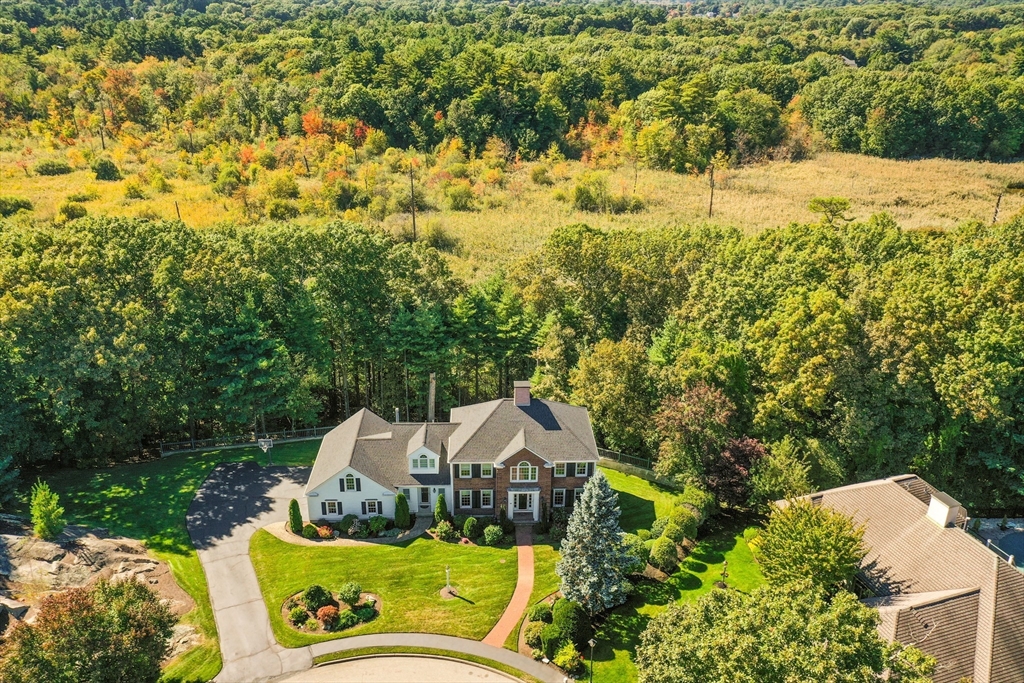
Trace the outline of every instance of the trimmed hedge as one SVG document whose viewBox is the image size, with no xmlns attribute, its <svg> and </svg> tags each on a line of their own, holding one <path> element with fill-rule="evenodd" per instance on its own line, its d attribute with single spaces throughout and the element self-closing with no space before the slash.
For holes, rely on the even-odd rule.
<svg viewBox="0 0 1024 683">
<path fill-rule="evenodd" d="M 490 525 L 484 529 L 483 538 L 483 544 L 487 546 L 494 546 L 499 544 L 504 534 L 502 527 L 495 525 Z"/>
<path fill-rule="evenodd" d="M 552 612 L 552 626 L 556 627 L 566 640 L 570 641 L 581 648 L 592 637 L 593 633 L 589 618 L 580 604 L 566 599 L 560 599 L 555 602 Z"/>
<path fill-rule="evenodd" d="M 552 623 L 552 611 L 550 606 L 546 603 L 541 602 L 530 607 L 527 614 L 530 621 L 535 622 L 539 622 Z"/>
<path fill-rule="evenodd" d="M 478 522 L 475 517 L 470 517 L 465 520 L 463 527 L 463 535 L 467 538 L 472 539 L 476 537 L 477 533 Z"/>
<path fill-rule="evenodd" d="M 669 537 L 663 536 L 655 540 L 651 548 L 649 563 L 667 573 L 671 573 L 675 568 L 678 562 L 676 545 Z"/>
<path fill-rule="evenodd" d="M 410 511 L 407 499 L 403 493 L 399 492 L 396 496 L 395 503 L 395 513 L 394 520 L 395 526 L 401 529 L 408 529 L 411 525 L 411 518 Z"/>
</svg>

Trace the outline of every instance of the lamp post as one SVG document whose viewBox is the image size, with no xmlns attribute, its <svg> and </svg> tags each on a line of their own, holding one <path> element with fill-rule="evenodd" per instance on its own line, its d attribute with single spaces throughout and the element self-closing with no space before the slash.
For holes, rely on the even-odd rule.
<svg viewBox="0 0 1024 683">
<path fill-rule="evenodd" d="M 592 637 L 588 642 L 591 651 L 590 656 L 590 683 L 593 683 L 593 672 L 594 650 L 596 643 Z"/>
</svg>

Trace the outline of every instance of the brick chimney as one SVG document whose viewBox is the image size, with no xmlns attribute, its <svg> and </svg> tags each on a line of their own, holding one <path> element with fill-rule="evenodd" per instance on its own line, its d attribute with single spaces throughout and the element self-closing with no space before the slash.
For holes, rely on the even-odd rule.
<svg viewBox="0 0 1024 683">
<path fill-rule="evenodd" d="M 516 406 L 520 406 L 522 407 L 529 406 L 531 402 L 531 383 L 528 381 L 516 381 L 514 384 L 514 402 Z"/>
</svg>

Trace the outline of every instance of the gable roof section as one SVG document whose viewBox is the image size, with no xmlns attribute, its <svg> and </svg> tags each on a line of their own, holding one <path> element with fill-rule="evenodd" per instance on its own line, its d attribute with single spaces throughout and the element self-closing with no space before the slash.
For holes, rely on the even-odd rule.
<svg viewBox="0 0 1024 683">
<path fill-rule="evenodd" d="M 333 478 L 344 469 L 350 467 L 385 488 L 393 488 L 402 486 L 445 485 L 450 481 L 446 458 L 441 444 L 456 427 L 448 423 L 433 423 L 429 425 L 405 424 L 393 425 L 367 409 L 362 409 L 327 434 L 322 442 L 305 490 L 309 492 Z M 409 474 L 408 448 L 417 438 L 438 455 L 439 474 Z"/>
<path fill-rule="evenodd" d="M 598 454 L 593 431 L 586 408 L 534 398 L 528 406 L 516 406 L 513 399 L 503 399 L 451 409 L 451 421 L 458 424 L 449 441 L 449 458 L 451 462 L 500 462 L 525 448 L 548 461 L 598 461 Z"/>
<path fill-rule="evenodd" d="M 869 551 L 863 563 L 861 578 L 880 598 L 874 600 L 881 609 L 883 635 L 887 631 L 899 639 L 913 624 L 914 615 L 926 609 L 956 623 L 961 630 L 956 638 L 930 638 L 920 645 L 946 666 L 936 673 L 935 683 L 959 680 L 952 676 L 964 654 L 962 640 L 976 630 L 973 677 L 976 683 L 1024 683 L 1024 575 L 958 527 L 941 527 L 926 516 L 933 488 L 912 474 L 827 490 L 808 497 L 817 504 L 825 505 L 848 516 L 865 529 L 864 541 Z M 887 614 L 886 606 L 899 613 L 894 622 Z M 977 600 L 966 598 L 977 591 Z"/>
</svg>

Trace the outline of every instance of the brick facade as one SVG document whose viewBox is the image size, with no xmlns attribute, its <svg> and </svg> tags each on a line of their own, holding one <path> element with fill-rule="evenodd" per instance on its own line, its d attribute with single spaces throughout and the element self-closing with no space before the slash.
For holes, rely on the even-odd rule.
<svg viewBox="0 0 1024 683">
<path fill-rule="evenodd" d="M 543 501 L 549 514 L 553 507 L 553 489 L 566 489 L 566 507 L 570 507 L 574 488 L 583 488 L 589 476 L 554 477 L 555 467 L 545 467 L 546 461 L 527 450 L 523 450 L 505 460 L 501 468 L 494 466 L 494 478 L 470 477 L 472 478 L 459 478 L 459 464 L 452 465 L 453 507 L 455 514 L 464 514 L 478 516 L 497 516 L 501 506 L 505 506 L 510 517 L 509 490 L 518 488 L 527 489 L 540 489 L 538 501 Z M 467 508 L 460 507 L 462 490 L 478 491 L 489 489 L 494 491 L 494 508 L 471 507 Z M 538 468 L 538 481 L 534 483 L 521 482 L 511 483 L 511 469 L 524 461 Z M 478 475 L 480 464 L 474 464 L 471 474 Z M 596 463 L 589 463 L 590 471 L 594 470 Z M 471 502 L 476 502 L 476 493 Z"/>
</svg>

